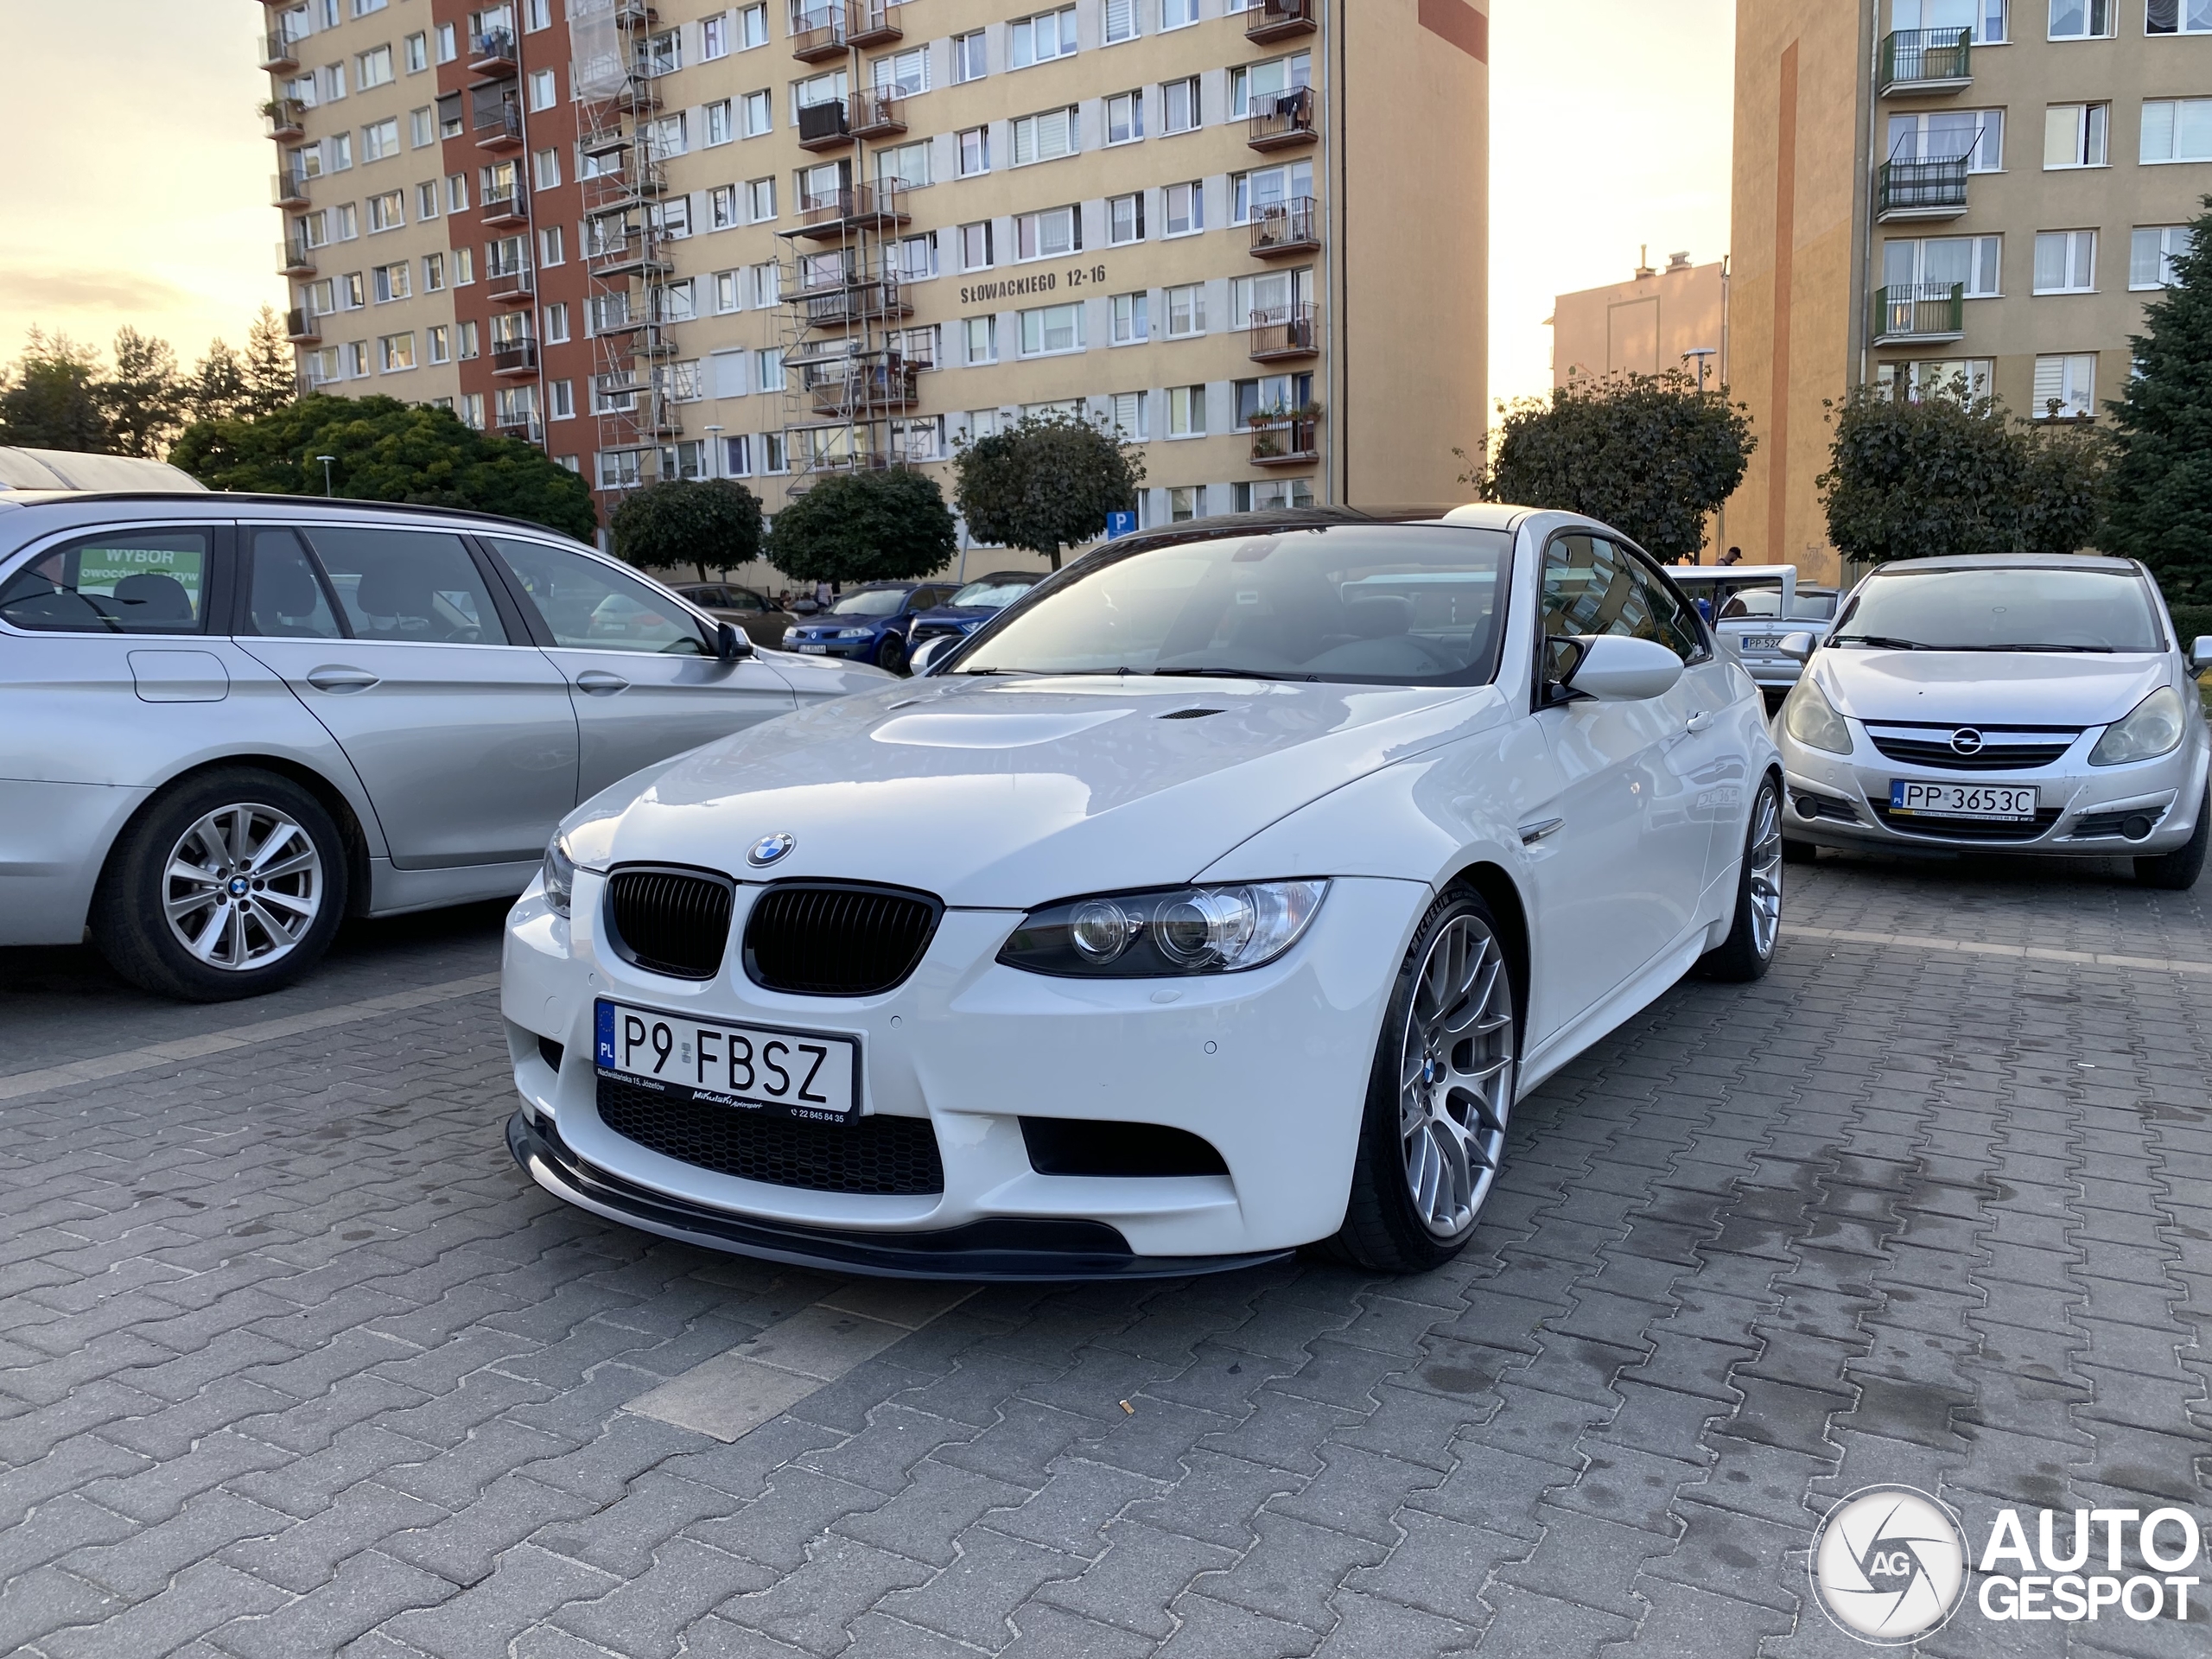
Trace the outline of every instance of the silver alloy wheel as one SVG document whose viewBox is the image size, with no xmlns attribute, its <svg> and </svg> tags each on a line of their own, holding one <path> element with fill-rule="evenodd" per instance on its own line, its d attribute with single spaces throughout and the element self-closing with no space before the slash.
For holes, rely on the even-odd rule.
<svg viewBox="0 0 2212 1659">
<path fill-rule="evenodd" d="M 312 929 L 325 899 L 325 878 L 321 856 L 308 832 L 285 811 L 265 804 L 240 803 L 222 806 L 200 818 L 181 836 L 166 861 L 162 887 L 164 914 L 172 935 L 196 961 L 218 970 L 244 971 L 264 968 L 290 953 Z"/>
<path fill-rule="evenodd" d="M 1782 913 L 1784 856 L 1779 797 L 1770 784 L 1761 786 L 1755 805 L 1752 828 L 1747 849 L 1750 914 L 1754 949 L 1762 963 L 1775 950 Z"/>
<path fill-rule="evenodd" d="M 1511 976 L 1497 940 L 1478 917 L 1463 915 L 1452 920 L 1433 939 L 1417 976 L 1403 1040 L 1401 1074 L 1400 1126 L 1405 1176 L 1414 1211 L 1433 1236 L 1456 1239 L 1471 1228 L 1500 1163 L 1515 1084 L 1515 1026 Z"/>
</svg>

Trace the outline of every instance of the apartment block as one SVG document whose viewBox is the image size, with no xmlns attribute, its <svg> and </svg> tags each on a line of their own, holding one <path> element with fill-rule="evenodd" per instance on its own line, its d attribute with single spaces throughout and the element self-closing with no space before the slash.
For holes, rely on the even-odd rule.
<svg viewBox="0 0 2212 1659">
<path fill-rule="evenodd" d="M 2212 186 L 2212 0 L 1873 0 L 1811 7 L 1795 0 L 1738 0 L 1730 380 L 1752 410 L 1762 446 L 1731 509 L 1731 533 L 1755 559 L 1777 558 L 1833 577 L 1839 569 L 1817 496 L 1830 436 L 1822 401 L 1870 382 L 1909 397 L 1942 383 L 1999 397 L 2014 413 L 2038 421 L 2101 422 L 2132 372 L 2131 341 Z"/>
<path fill-rule="evenodd" d="M 657 478 L 744 477 L 772 511 L 827 472 L 905 465 L 949 476 L 956 444 L 1042 408 L 1087 411 L 1144 446 L 1146 523 L 1299 502 L 1392 505 L 1455 499 L 1459 448 L 1482 442 L 1486 368 L 1487 16 L 1465 0 L 1096 0 L 1016 12 L 1036 0 L 762 0 L 733 8 L 690 0 L 510 0 L 474 10 L 447 0 L 278 0 L 269 8 L 287 165 L 315 171 L 306 194 L 283 198 L 294 286 L 303 375 L 329 391 L 450 401 L 471 423 L 528 439 L 592 479 L 603 508 Z M 331 268 L 368 245 L 358 325 Z M 364 222 L 371 182 L 408 210 L 377 242 Z M 415 336 L 413 369 L 385 371 L 376 346 L 385 325 Z M 410 258 L 405 295 L 376 298 L 385 246 Z M 388 120 L 408 142 L 366 163 L 363 123 Z M 385 49 L 393 74 L 365 87 L 358 60 Z"/>
<path fill-rule="evenodd" d="M 1686 251 L 1674 255 L 1663 270 L 1640 264 L 1628 282 L 1557 296 L 1552 317 L 1554 385 L 1621 372 L 1656 375 L 1671 370 L 1688 373 L 1709 388 L 1726 384 L 1728 372 L 1726 262 L 1696 265 Z"/>
</svg>

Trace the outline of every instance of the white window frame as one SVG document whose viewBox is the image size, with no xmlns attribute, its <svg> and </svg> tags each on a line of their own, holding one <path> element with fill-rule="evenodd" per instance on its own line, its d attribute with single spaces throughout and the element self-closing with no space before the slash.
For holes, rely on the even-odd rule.
<svg viewBox="0 0 2212 1659">
<path fill-rule="evenodd" d="M 1012 20 L 1008 24 L 1007 66 L 1012 71 L 1075 56 L 1078 52 L 1077 8 L 1070 5 Z"/>
<path fill-rule="evenodd" d="M 2043 165 L 2044 170 L 2079 170 L 2107 167 L 2110 164 L 2110 120 L 2112 106 L 2108 101 L 2047 105 Z M 2062 128 L 2070 121 L 2072 137 L 2066 153 L 2075 159 L 2055 161 Z"/>
<path fill-rule="evenodd" d="M 2143 105 L 2138 161 L 2144 166 L 2188 165 L 2212 161 L 2212 98 L 2145 99 Z M 2165 135 L 2164 154 L 2152 153 L 2153 135 L 2162 128 Z M 2204 148 L 2194 153 L 2183 153 L 2182 147 L 2185 137 L 2200 140 Z"/>
<path fill-rule="evenodd" d="M 951 37 L 952 79 L 955 84 L 965 84 L 984 79 L 988 74 L 988 30 L 976 29 Z"/>
<path fill-rule="evenodd" d="M 2040 354 L 2035 360 L 2035 377 L 2031 416 L 2033 421 L 2093 420 L 2095 416 L 2095 353 Z M 2048 406 L 2055 400 L 2062 405 L 2055 416 Z"/>
<path fill-rule="evenodd" d="M 1207 435 L 1205 385 L 1170 386 L 1166 389 L 1167 414 L 1163 437 L 1169 441 L 1205 438 Z"/>
<path fill-rule="evenodd" d="M 1010 124 L 1009 164 L 1015 168 L 1066 158 L 1081 153 L 1080 105 L 1069 105 L 1014 118 Z M 1061 145 L 1046 154 L 1044 148 L 1049 142 Z"/>
<path fill-rule="evenodd" d="M 2047 36 L 2051 42 L 2113 38 L 2116 32 L 2118 0 L 2049 0 Z M 2082 27 L 2063 33 L 2059 29 L 2062 10 L 2077 13 Z"/>
<path fill-rule="evenodd" d="M 999 359 L 995 314 L 964 319 L 960 324 L 963 365 L 980 366 L 996 363 Z"/>
<path fill-rule="evenodd" d="M 2091 294 L 2096 292 L 2097 231 L 2092 229 L 2037 232 L 2035 238 L 2031 292 L 2037 296 Z M 2044 281 L 2047 257 L 2055 255 L 2060 275 L 2058 283 L 2050 285 Z"/>
<path fill-rule="evenodd" d="M 1139 191 L 1108 199 L 1105 204 L 1109 246 L 1122 246 L 1141 244 L 1146 239 L 1146 191 Z M 1133 233 L 1123 236 L 1125 219 L 1121 210 L 1126 203 L 1129 211 L 1125 220 Z"/>
<path fill-rule="evenodd" d="M 1150 340 L 1148 291 L 1138 290 L 1112 296 L 1109 304 L 1110 346 L 1145 344 Z"/>
<path fill-rule="evenodd" d="M 1142 89 L 1108 96 L 1103 101 L 1103 142 L 1105 147 L 1116 147 L 1141 142 L 1145 137 L 1144 113 L 1146 99 Z M 1122 137 L 1116 137 L 1117 109 L 1121 113 Z"/>
<path fill-rule="evenodd" d="M 1207 334 L 1205 309 L 1205 283 L 1171 285 L 1163 290 L 1163 308 L 1166 322 L 1165 337 L 1171 340 L 1196 339 Z M 1178 327 L 1178 304 L 1183 307 L 1180 318 L 1183 326 Z"/>
<path fill-rule="evenodd" d="M 1079 206 L 1068 205 L 1014 216 L 1014 264 L 1062 258 L 1082 251 L 1082 214 Z M 1046 248 L 1045 232 L 1048 222 L 1058 222 L 1064 215 L 1068 227 L 1068 245 Z"/>
<path fill-rule="evenodd" d="M 1203 181 L 1178 181 L 1163 187 L 1160 219 L 1162 239 L 1171 239 L 1200 234 L 1205 230 L 1205 188 Z M 1183 229 L 1175 228 L 1177 219 L 1176 205 L 1179 197 L 1185 205 Z"/>
<path fill-rule="evenodd" d="M 2212 0 L 2148 0 L 2145 9 L 2145 35 L 2152 39 L 2181 35 L 2212 34 Z M 2174 20 L 2172 27 L 2163 29 L 2154 27 L 2153 11 L 2162 4 L 2172 6 Z"/>
<path fill-rule="evenodd" d="M 1122 43 L 1140 38 L 1141 32 L 1141 0 L 1104 0 L 1103 18 L 1103 41 L 1108 45 Z"/>
<path fill-rule="evenodd" d="M 1020 357 L 1025 359 L 1081 353 L 1085 350 L 1085 305 L 1081 300 L 1022 310 L 1017 314 Z M 1049 343 L 1053 334 L 1064 329 L 1073 343 L 1056 346 Z"/>
<path fill-rule="evenodd" d="M 1198 130 L 1203 126 L 1203 82 L 1200 77 L 1192 75 L 1160 83 L 1159 92 L 1161 102 L 1160 132 L 1162 138 Z M 1176 95 L 1179 91 L 1185 101 L 1182 124 L 1178 124 Z"/>
<path fill-rule="evenodd" d="M 990 172 L 989 143 L 989 126 L 986 124 L 960 130 L 955 136 L 957 176 L 964 178 L 980 176 Z"/>
<path fill-rule="evenodd" d="M 2129 289 L 2137 292 L 2159 291 L 2171 286 L 2171 270 L 2172 263 L 2190 250 L 2192 243 L 2191 227 L 2187 226 L 2135 226 L 2131 237 Z M 2143 275 L 2147 251 L 2157 280 L 2145 280 Z"/>
</svg>

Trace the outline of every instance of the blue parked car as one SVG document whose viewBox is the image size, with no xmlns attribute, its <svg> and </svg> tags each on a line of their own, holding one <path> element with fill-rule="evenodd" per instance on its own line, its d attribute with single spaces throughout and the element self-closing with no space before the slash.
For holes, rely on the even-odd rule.
<svg viewBox="0 0 2212 1659">
<path fill-rule="evenodd" d="M 896 673 L 903 671 L 911 654 L 910 632 L 917 615 L 942 605 L 951 591 L 948 584 L 925 582 L 880 582 L 855 588 L 837 599 L 828 609 L 785 631 L 784 649 L 804 654 L 833 656 L 870 664 Z"/>
<path fill-rule="evenodd" d="M 937 607 L 914 617 L 906 645 L 910 655 L 930 639 L 943 637 L 965 637 L 1044 579 L 1044 572 L 995 572 L 969 582 Z"/>
</svg>

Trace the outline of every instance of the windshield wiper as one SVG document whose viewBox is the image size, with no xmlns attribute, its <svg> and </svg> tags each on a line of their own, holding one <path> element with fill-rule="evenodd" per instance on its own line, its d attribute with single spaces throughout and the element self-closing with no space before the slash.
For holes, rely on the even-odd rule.
<svg viewBox="0 0 2212 1659">
<path fill-rule="evenodd" d="M 1837 635 L 1831 644 L 1862 644 L 1878 648 L 1902 650 L 1923 650 L 1934 648 L 1921 642 L 1885 636 L 1861 634 Z"/>
<path fill-rule="evenodd" d="M 1147 671 L 1154 677 L 1205 677 L 1247 679 L 1259 681 L 1294 683 L 1312 683 L 1318 677 L 1215 667 L 1166 667 Z"/>
<path fill-rule="evenodd" d="M 2031 643 L 2028 644 L 1957 645 L 1931 648 L 1955 652 L 2052 652 L 2113 654 L 2116 648 L 2105 645 L 2068 645 Z"/>
</svg>

